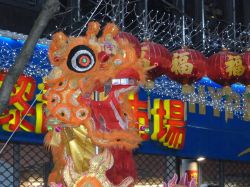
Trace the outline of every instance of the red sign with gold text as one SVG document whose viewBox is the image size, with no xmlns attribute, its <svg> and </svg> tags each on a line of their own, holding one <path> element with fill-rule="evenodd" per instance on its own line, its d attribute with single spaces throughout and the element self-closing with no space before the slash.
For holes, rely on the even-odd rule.
<svg viewBox="0 0 250 187">
<path fill-rule="evenodd" d="M 179 149 L 183 148 L 185 137 L 185 118 L 186 114 L 185 105 L 182 101 L 176 100 L 166 100 L 154 99 L 152 109 L 150 106 L 150 101 L 141 101 L 137 94 L 131 93 L 129 96 L 129 100 L 132 108 L 133 108 L 139 134 L 143 140 L 148 140 L 150 139 L 161 142 L 164 146 L 175 149 Z M 5 111 L 3 115 L 0 116 L 0 124 L 3 130 L 10 132 L 14 131 L 16 129 L 40 134 L 46 132 L 46 130 L 44 115 L 44 106 L 47 102 L 43 100 L 43 94 L 46 90 L 42 91 L 41 94 L 35 95 L 36 87 L 36 81 L 32 77 L 28 77 L 24 75 L 21 75 L 18 80 L 12 92 L 9 104 L 11 109 Z M 6 74 L 2 73 L 0 76 L 0 87 Z M 31 124 L 29 117 L 35 117 L 35 124 Z M 150 127 L 149 120 L 153 116 L 153 127 Z M 45 85 L 41 84 L 37 86 L 41 91 Z M 33 107 L 31 105 L 32 101 L 36 98 L 36 102 Z"/>
<path fill-rule="evenodd" d="M 129 97 L 129 101 L 130 101 L 137 121 L 138 121 L 137 127 L 139 131 L 140 136 L 145 140 L 153 139 L 152 140 L 161 142 L 164 146 L 175 149 L 182 149 L 184 145 L 186 132 L 185 126 L 186 116 L 186 108 L 185 103 L 179 100 L 173 100 L 165 99 L 167 100 L 155 99 L 153 101 L 153 105 L 152 109 L 149 105 L 149 102 L 145 101 L 139 101 L 138 95 L 131 93 Z M 150 131 L 149 123 L 149 119 L 152 114 L 153 118 L 153 126 L 151 132 Z"/>
<path fill-rule="evenodd" d="M 10 132 L 14 131 L 17 128 L 23 130 L 27 132 L 32 132 L 40 134 L 46 132 L 44 121 L 43 108 L 45 101 L 42 100 L 42 95 L 40 94 L 36 95 L 37 101 L 33 107 L 30 103 L 34 100 L 34 98 L 36 87 L 36 81 L 32 77 L 28 77 L 24 75 L 21 75 L 12 91 L 11 96 L 9 103 L 10 106 L 8 110 L 5 111 L 3 115 L 0 116 L 0 124 L 3 130 Z M 35 125 L 31 124 L 27 118 L 32 117 L 30 116 L 35 116 L 36 120 Z M 6 74 L 1 72 L 0 77 L 0 86 L 1 86 Z"/>
</svg>

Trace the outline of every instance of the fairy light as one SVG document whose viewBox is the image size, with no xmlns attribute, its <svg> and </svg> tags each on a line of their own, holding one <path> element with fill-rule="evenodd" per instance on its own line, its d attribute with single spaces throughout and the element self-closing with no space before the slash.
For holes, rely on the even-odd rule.
<svg viewBox="0 0 250 187">
<path fill-rule="evenodd" d="M 48 48 L 47 45 L 38 45 L 35 49 L 34 53 L 30 61 L 27 65 L 24 71 L 24 74 L 29 76 L 38 77 L 42 77 L 46 76 L 49 72 L 51 68 L 51 65 L 49 61 L 47 56 L 48 52 Z M 23 36 L 19 38 L 11 39 L 4 37 L 0 37 L 0 61 L 5 63 L 0 63 L 0 69 L 7 70 L 12 66 L 17 56 L 20 52 L 23 44 Z"/>
<path fill-rule="evenodd" d="M 154 88 L 151 90 L 151 94 L 158 96 L 156 97 L 164 98 L 168 98 L 181 100 L 195 104 L 204 104 L 204 105 L 212 107 L 219 110 L 221 112 L 225 111 L 225 109 L 235 115 L 235 117 L 242 118 L 245 110 L 244 107 L 246 107 L 245 100 L 242 89 L 244 87 L 240 86 L 241 90 L 241 91 L 236 89 L 232 87 L 233 91 L 231 95 L 236 94 L 238 94 L 237 95 L 239 99 L 237 100 L 238 99 L 233 100 L 233 102 L 226 103 L 222 96 L 221 88 L 217 85 L 207 78 L 197 82 L 193 84 L 195 92 L 194 92 L 190 94 L 185 94 L 185 96 L 182 92 L 182 88 L 181 84 L 177 83 L 164 75 L 155 80 Z M 216 95 L 220 96 L 219 99 L 213 98 L 212 97 L 211 93 L 207 88 L 209 85 L 214 91 Z M 204 93 L 199 93 L 199 89 L 204 89 Z"/>
<path fill-rule="evenodd" d="M 110 21 L 115 22 L 118 26 L 122 26 L 124 31 L 129 32 L 138 37 L 140 41 L 149 40 L 164 45 L 171 51 L 178 49 L 183 45 L 182 30 L 183 18 L 185 21 L 185 43 L 189 46 L 197 50 L 201 51 L 204 55 L 208 56 L 218 51 L 222 47 L 232 48 L 234 51 L 239 52 L 250 47 L 250 26 L 244 27 L 241 23 L 237 25 L 229 25 L 221 30 L 222 23 L 213 21 L 213 30 L 209 29 L 212 26 L 210 21 L 205 22 L 205 24 L 195 22 L 195 20 L 155 10 L 151 10 L 146 13 L 145 10 L 138 12 L 134 2 L 118 0 L 100 0 L 92 10 L 80 16 L 80 20 L 73 20 L 73 23 L 64 26 L 62 22 L 55 25 L 55 30 L 47 35 L 49 39 L 57 31 L 63 30 L 65 31 L 70 28 L 74 30 L 69 34 L 74 36 L 86 30 L 86 23 L 90 20 L 97 20 L 104 24 Z M 229 110 L 239 117 L 243 115 L 246 99 L 243 93 L 239 94 L 240 99 L 231 104 L 227 103 L 222 98 L 221 100 L 211 99 L 211 93 L 207 90 L 207 85 L 213 85 L 209 79 L 200 81 L 194 84 L 195 92 L 187 95 L 183 95 L 181 89 L 181 85 L 165 76 L 162 76 L 155 80 L 154 88 L 147 91 L 163 98 L 168 97 L 194 103 L 200 103 L 217 108 L 220 111 Z M 35 77 L 42 77 L 47 75 L 51 68 L 47 55 L 48 51 L 48 46 L 51 41 L 46 38 L 38 40 L 42 47 L 37 47 L 30 62 L 26 67 L 24 73 L 27 75 Z M 7 70 L 11 67 L 20 51 L 22 45 L 11 45 L 7 40 L 0 40 L 0 61 L 6 62 L 0 64 L 0 69 Z M 22 43 L 27 37 L 26 35 L 0 30 L 0 36 L 4 36 L 15 39 L 18 42 Z M 194 38 L 198 35 L 203 33 L 205 34 L 204 42 L 195 42 Z M 121 18 L 120 13 L 124 13 L 124 19 L 132 17 L 129 23 L 123 25 Z M 68 15 L 69 11 L 65 12 L 56 16 L 61 18 Z M 200 87 L 204 88 L 204 94 L 197 94 Z M 232 37 L 234 27 L 237 34 L 237 38 Z M 121 2 L 126 3 L 121 9 Z M 218 86 L 215 90 L 220 90 Z"/>
</svg>

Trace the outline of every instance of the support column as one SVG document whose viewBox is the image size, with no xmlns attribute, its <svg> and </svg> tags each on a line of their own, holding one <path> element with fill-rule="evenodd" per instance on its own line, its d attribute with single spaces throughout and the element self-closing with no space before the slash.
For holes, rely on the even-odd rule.
<svg viewBox="0 0 250 187">
<path fill-rule="evenodd" d="M 220 187 L 224 187 L 225 180 L 224 177 L 224 165 L 222 161 L 219 161 L 219 185 Z"/>
<path fill-rule="evenodd" d="M 203 51 L 205 48 L 205 28 L 204 30 L 205 26 L 205 7 L 204 0 L 196 0 L 194 1 L 195 5 L 194 10 L 195 20 L 197 23 L 201 23 L 202 25 L 201 30 L 202 28 L 202 32 L 195 37 L 195 42 L 193 43 L 200 43 L 204 44 L 202 45 Z"/>
<path fill-rule="evenodd" d="M 94 91 L 94 99 L 95 101 L 99 101 L 100 100 L 100 96 L 98 91 Z M 95 151 L 96 155 L 98 155 L 100 151 L 98 146 L 95 146 Z"/>
</svg>

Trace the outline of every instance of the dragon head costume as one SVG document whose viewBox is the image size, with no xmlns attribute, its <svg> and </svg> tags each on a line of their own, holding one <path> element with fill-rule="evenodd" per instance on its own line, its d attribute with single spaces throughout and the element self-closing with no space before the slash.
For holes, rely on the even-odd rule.
<svg viewBox="0 0 250 187">
<path fill-rule="evenodd" d="M 49 50 L 49 58 L 54 68 L 46 78 L 47 91 L 46 95 L 47 101 L 47 112 L 46 110 L 48 132 L 45 138 L 45 145 L 51 148 L 54 162 L 54 167 L 49 178 L 49 182 L 51 186 L 59 185 L 64 186 L 84 186 L 83 183 L 92 186 L 107 184 L 110 186 L 130 186 L 136 177 L 135 167 L 132 157 L 132 150 L 137 147 L 141 141 L 136 128 L 136 122 L 133 116 L 133 112 L 128 100 L 128 95 L 131 91 L 136 92 L 139 84 L 144 82 L 146 78 L 146 72 L 150 67 L 145 65 L 140 57 L 135 44 L 124 37 L 119 37 L 119 29 L 114 23 L 109 23 L 101 30 L 99 22 L 90 22 L 85 35 L 77 37 L 67 37 L 63 32 L 54 33 Z M 104 158 L 109 157 L 110 163 L 100 161 Z M 92 97 L 98 92 L 100 99 Z M 97 172 L 93 172 L 93 167 L 98 167 Z M 100 150 L 96 153 L 96 145 Z M 106 178 L 102 178 L 103 171 Z M 98 37 L 100 31 L 102 35 Z"/>
</svg>

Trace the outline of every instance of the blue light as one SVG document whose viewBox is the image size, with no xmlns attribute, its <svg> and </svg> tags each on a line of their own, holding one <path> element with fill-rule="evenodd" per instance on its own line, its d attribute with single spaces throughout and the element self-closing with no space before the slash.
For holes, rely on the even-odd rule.
<svg viewBox="0 0 250 187">
<path fill-rule="evenodd" d="M 48 50 L 48 46 L 43 44 L 37 44 L 35 47 L 33 55 L 29 62 L 26 66 L 24 70 L 24 74 L 35 77 L 43 77 L 47 75 L 50 71 L 52 67 L 48 59 L 48 54 L 47 56 Z M 22 47 L 23 47 L 24 41 L 25 40 L 17 40 L 6 37 L 1 36 L 0 39 L 0 70 L 2 69 L 7 70 L 12 66 L 15 61 L 16 58 L 20 52 Z"/>
<path fill-rule="evenodd" d="M 222 88 L 222 86 L 216 83 L 209 78 L 208 77 L 204 77 L 199 81 L 197 82 L 198 84 L 210 87 L 217 88 Z"/>
<path fill-rule="evenodd" d="M 16 42 L 16 40 L 14 40 L 14 39 L 2 36 L 0 36 L 0 40 L 8 43 L 11 44 Z"/>
<path fill-rule="evenodd" d="M 237 92 L 235 93 L 243 94 L 246 90 L 246 86 L 242 84 L 238 83 L 233 84 L 231 85 L 232 91 Z"/>
</svg>

